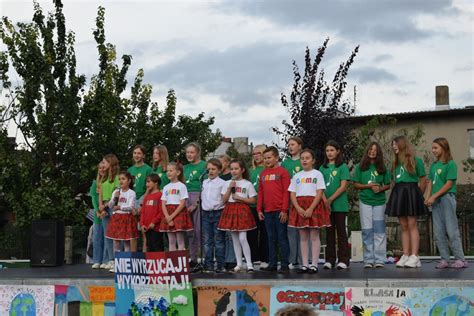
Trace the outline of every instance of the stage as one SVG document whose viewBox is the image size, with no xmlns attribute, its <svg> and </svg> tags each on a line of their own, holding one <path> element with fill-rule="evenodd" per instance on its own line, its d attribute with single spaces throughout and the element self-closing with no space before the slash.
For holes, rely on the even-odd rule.
<svg viewBox="0 0 474 316">
<path fill-rule="evenodd" d="M 383 268 L 364 269 L 362 263 L 352 263 L 349 269 L 343 271 L 337 270 L 323 270 L 321 264 L 319 274 L 298 274 L 292 270 L 287 274 L 260 272 L 256 270 L 253 274 L 241 273 L 208 274 L 198 273 L 190 276 L 193 286 L 240 286 L 244 285 L 297 286 L 344 287 L 474 287 L 474 261 L 470 260 L 468 269 L 447 269 L 441 270 L 435 269 L 436 261 L 422 261 L 422 268 L 414 269 L 401 269 L 390 263 Z M 77 264 L 75 265 L 64 265 L 59 267 L 9 268 L 0 270 L 0 285 L 74 285 L 78 286 L 87 285 L 114 286 L 114 274 L 104 270 L 93 270 L 89 264 Z"/>
</svg>

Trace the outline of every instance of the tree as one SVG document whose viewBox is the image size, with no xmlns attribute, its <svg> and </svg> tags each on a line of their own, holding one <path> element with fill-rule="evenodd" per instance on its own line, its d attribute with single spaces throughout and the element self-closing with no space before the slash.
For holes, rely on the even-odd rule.
<svg viewBox="0 0 474 316">
<path fill-rule="evenodd" d="M 55 10 L 45 16 L 39 4 L 34 3 L 33 22 L 13 24 L 7 17 L 3 17 L 0 26 L 0 36 L 7 50 L 0 52 L 0 78 L 4 88 L 10 91 L 10 102 L 0 108 L 4 121 L 13 120 L 22 134 L 24 146 L 18 150 L 9 145 L 5 126 L 0 131 L 0 167 L 6 176 L 0 179 L 5 207 L 14 211 L 18 226 L 27 227 L 32 220 L 40 218 L 64 219 L 68 224 L 82 221 L 86 208 L 86 192 L 95 174 L 96 165 L 104 154 L 115 153 L 125 166 L 131 163 L 131 147 L 142 142 L 149 149 L 157 143 L 169 146 L 172 157 L 180 153 L 184 142 L 197 141 L 203 145 L 204 154 L 216 148 L 221 134 L 212 132 L 211 128 L 215 118 L 205 119 L 203 112 L 196 117 L 184 115 L 176 117 L 176 96 L 172 89 L 168 94 L 166 107 L 161 111 L 156 102 L 151 101 L 152 87 L 144 82 L 144 72 L 140 69 L 135 78 L 130 97 L 123 96 L 127 86 L 127 73 L 132 61 L 131 55 L 123 55 L 118 65 L 115 46 L 105 40 L 105 8 L 99 7 L 93 34 L 98 50 L 99 69 L 87 86 L 85 76 L 76 73 L 75 37 L 72 31 L 66 32 L 66 21 L 61 0 L 54 0 Z M 9 78 L 10 73 L 16 73 L 20 79 L 19 85 L 13 86 Z"/>
<path fill-rule="evenodd" d="M 346 79 L 349 69 L 358 53 L 359 45 L 355 48 L 346 62 L 341 63 L 331 83 L 326 83 L 324 69 L 321 68 L 321 63 L 329 41 L 328 37 L 318 51 L 312 63 L 309 47 L 306 48 L 305 59 L 305 69 L 303 77 L 295 61 L 293 61 L 293 68 L 294 82 L 290 98 L 282 93 L 281 98 L 282 105 L 287 109 L 290 115 L 290 121 L 283 120 L 283 131 L 274 126 L 273 130 L 285 144 L 290 136 L 300 136 L 303 140 L 304 146 L 313 149 L 316 153 L 318 165 L 324 159 L 323 147 L 326 142 L 331 139 L 335 140 L 343 146 L 345 153 L 350 154 L 354 145 L 351 138 L 352 127 L 345 122 L 344 118 L 354 113 L 354 106 L 347 100 L 342 99 L 347 84 Z"/>
</svg>

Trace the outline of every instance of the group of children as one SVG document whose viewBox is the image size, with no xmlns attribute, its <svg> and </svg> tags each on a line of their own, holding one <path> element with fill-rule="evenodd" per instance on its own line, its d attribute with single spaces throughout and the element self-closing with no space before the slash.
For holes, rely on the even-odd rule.
<svg viewBox="0 0 474 316">
<path fill-rule="evenodd" d="M 456 186 L 457 170 L 446 139 L 438 138 L 433 141 L 432 150 L 436 160 L 430 168 L 428 186 L 422 159 L 415 156 L 414 148 L 403 135 L 392 140 L 394 159 L 390 169 L 386 168 L 380 144 L 373 142 L 368 145 L 360 163 L 356 165 L 352 177 L 347 164 L 343 162 L 342 148 L 336 142 L 330 141 L 324 146 L 325 158 L 319 170 L 314 169 L 316 154 L 310 149 L 304 149 L 301 137 L 291 137 L 288 142 L 289 157 L 280 164 L 278 148 L 259 145 L 254 148 L 251 167 L 247 167 L 243 161 L 224 156 L 201 161 L 199 144 L 191 143 L 185 147 L 188 163 L 183 167 L 180 163 L 170 162 L 165 145 L 153 148 L 153 167 L 145 164 L 145 149 L 138 144 L 133 151 L 134 165 L 126 171 L 119 171 L 118 159 L 112 154 L 106 155 L 98 166 L 97 178 L 92 184 L 90 192 L 96 213 L 93 232 L 94 252 L 92 269 L 103 268 L 113 272 L 113 251 L 136 251 L 140 229 L 143 241 L 142 251 L 164 251 L 164 232 L 168 241 L 168 251 L 183 250 L 189 245 L 191 266 L 197 263 L 202 240 L 205 272 L 240 272 L 244 270 L 243 257 L 245 258 L 247 272 L 254 272 L 253 262 L 261 262 L 260 271 L 288 272 L 291 264 L 300 264 L 299 273 L 317 273 L 321 246 L 320 229 L 326 228 L 326 261 L 323 268 L 348 269 L 350 262 L 350 253 L 347 235 L 346 219 L 349 209 L 347 189 L 350 181 L 359 192 L 359 204 L 364 250 L 364 267 L 384 267 L 386 255 L 385 215 L 399 217 L 403 254 L 396 267 L 420 267 L 417 217 L 428 212 L 427 207 L 432 208 L 435 239 L 441 256 L 437 268 L 460 268 L 467 267 L 462 248 L 456 214 Z M 385 193 L 390 187 L 394 183 L 387 203 Z M 451 247 L 455 260 L 449 265 Z"/>
</svg>

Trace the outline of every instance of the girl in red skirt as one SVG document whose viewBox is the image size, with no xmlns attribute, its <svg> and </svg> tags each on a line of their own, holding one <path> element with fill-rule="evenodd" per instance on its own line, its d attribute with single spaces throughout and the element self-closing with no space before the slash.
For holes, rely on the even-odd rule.
<svg viewBox="0 0 474 316">
<path fill-rule="evenodd" d="M 247 231 L 252 230 L 256 228 L 255 220 L 250 209 L 249 204 L 255 204 L 257 194 L 252 183 L 249 180 L 249 173 L 243 161 L 239 160 L 233 160 L 230 165 L 232 180 L 227 181 L 222 190 L 223 201 L 226 203 L 218 225 L 218 229 L 232 232 L 231 234 L 237 265 L 232 272 L 240 272 L 242 269 L 242 250 L 247 263 L 247 272 L 254 272 L 252 262 L 250 248 L 247 239 Z"/>
<path fill-rule="evenodd" d="M 317 273 L 321 242 L 320 241 L 319 232 L 320 228 L 330 226 L 330 212 L 322 200 L 323 192 L 326 188 L 323 176 L 321 172 L 313 168 L 315 161 L 315 154 L 311 149 L 306 149 L 301 152 L 300 157 L 301 163 L 303 170 L 294 175 L 288 189 L 293 206 L 288 223 L 288 227 L 293 227 L 298 229 L 300 238 L 301 252 L 303 264 L 298 273 Z M 309 266 L 309 238 L 311 238 L 311 243 L 312 259 L 311 266 Z"/>
<path fill-rule="evenodd" d="M 132 240 L 138 238 L 137 222 L 133 214 L 136 198 L 136 193 L 129 187 L 133 186 L 133 178 L 130 173 L 126 171 L 119 172 L 119 182 L 120 188 L 115 190 L 111 197 L 113 197 L 109 202 L 108 206 L 112 211 L 112 216 L 109 224 L 107 228 L 106 237 L 113 240 L 114 252 L 120 251 L 120 247 L 121 241 L 124 241 L 124 248 L 126 252 L 131 250 L 130 244 Z M 109 270 L 114 273 L 114 267 Z"/>
<path fill-rule="evenodd" d="M 186 232 L 194 230 L 190 214 L 186 208 L 186 202 L 188 198 L 188 192 L 184 180 L 182 165 L 173 162 L 168 164 L 167 171 L 167 176 L 170 181 L 163 189 L 162 197 L 161 198 L 164 217 L 161 221 L 159 230 L 162 232 L 167 232 L 169 243 L 169 251 L 181 250 L 185 250 L 185 242 Z"/>
</svg>

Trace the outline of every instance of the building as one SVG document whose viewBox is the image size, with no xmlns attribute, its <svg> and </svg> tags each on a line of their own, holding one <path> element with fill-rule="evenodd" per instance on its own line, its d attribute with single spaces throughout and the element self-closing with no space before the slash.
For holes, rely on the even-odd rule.
<svg viewBox="0 0 474 316">
<path fill-rule="evenodd" d="M 237 151 L 238 153 L 243 154 L 250 154 L 253 149 L 253 145 L 248 143 L 248 137 L 234 137 L 233 139 L 229 137 L 222 137 L 221 144 L 217 147 L 215 151 L 208 154 L 207 159 L 219 157 L 221 155 L 226 154 L 229 148 L 233 146 Z"/>
</svg>

